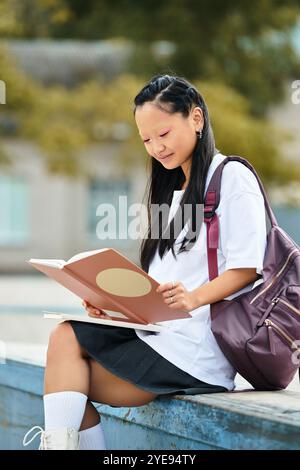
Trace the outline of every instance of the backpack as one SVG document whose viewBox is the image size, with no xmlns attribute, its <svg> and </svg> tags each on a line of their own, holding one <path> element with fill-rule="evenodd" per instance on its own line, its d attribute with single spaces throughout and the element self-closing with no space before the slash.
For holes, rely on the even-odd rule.
<svg viewBox="0 0 300 470">
<path fill-rule="evenodd" d="M 222 300 L 211 304 L 211 329 L 218 344 L 227 359 L 237 371 L 244 378 L 257 390 L 277 390 L 286 388 L 294 377 L 300 365 L 300 248 L 295 242 L 278 224 L 269 203 L 263 186 L 255 170 L 247 160 L 238 156 L 228 156 L 216 168 L 206 192 L 204 208 L 204 219 L 207 229 L 207 251 L 210 282 L 218 275 L 217 253 L 219 234 L 218 217 L 215 211 L 219 204 L 220 196 L 221 177 L 224 166 L 231 161 L 237 161 L 243 164 L 253 172 L 257 179 L 264 198 L 265 207 L 271 224 L 268 234 L 262 272 L 263 282 L 258 285 L 248 292 L 240 294 L 231 300 Z"/>
</svg>

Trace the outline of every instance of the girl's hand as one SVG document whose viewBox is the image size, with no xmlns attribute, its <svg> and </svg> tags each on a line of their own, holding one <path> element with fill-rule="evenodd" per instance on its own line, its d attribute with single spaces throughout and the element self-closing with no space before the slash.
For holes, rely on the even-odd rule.
<svg viewBox="0 0 300 470">
<path fill-rule="evenodd" d="M 179 309 L 185 312 L 189 312 L 193 310 L 197 307 L 196 304 L 193 292 L 187 291 L 183 284 L 177 280 L 173 282 L 169 282 L 165 284 L 160 284 L 156 291 L 156 292 L 161 293 L 165 303 L 172 309 Z"/>
<path fill-rule="evenodd" d="M 105 312 L 100 309 L 98 309 L 95 307 L 94 307 L 85 300 L 83 300 L 82 304 L 83 306 L 86 310 L 88 314 L 88 316 L 95 318 L 103 318 L 110 319 L 111 317 L 105 313 Z"/>
</svg>

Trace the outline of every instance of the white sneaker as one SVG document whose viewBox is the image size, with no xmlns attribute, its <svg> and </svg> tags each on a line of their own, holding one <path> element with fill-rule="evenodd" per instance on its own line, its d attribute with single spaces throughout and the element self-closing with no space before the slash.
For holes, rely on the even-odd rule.
<svg viewBox="0 0 300 470">
<path fill-rule="evenodd" d="M 72 428 L 65 427 L 52 430 L 45 431 L 39 426 L 35 426 L 26 433 L 23 439 L 23 446 L 29 445 L 40 433 L 41 439 L 39 447 L 39 450 L 79 450 L 80 436 L 79 432 Z M 35 429 L 39 429 L 30 440 L 26 441 L 27 436 Z"/>
</svg>

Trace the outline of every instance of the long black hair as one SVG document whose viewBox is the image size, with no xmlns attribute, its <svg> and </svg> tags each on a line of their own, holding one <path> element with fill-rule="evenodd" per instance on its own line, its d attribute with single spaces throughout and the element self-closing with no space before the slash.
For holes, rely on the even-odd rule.
<svg viewBox="0 0 300 470">
<path fill-rule="evenodd" d="M 202 109 L 204 124 L 202 131 L 202 137 L 198 139 L 193 151 L 191 168 L 189 181 L 180 203 L 181 209 L 180 216 L 184 215 L 183 206 L 188 203 L 192 209 L 192 220 L 188 219 L 189 225 L 192 221 L 192 229 L 196 236 L 191 241 L 184 237 L 179 252 L 184 251 L 199 237 L 199 227 L 194 216 L 197 204 L 204 204 L 205 183 L 209 166 L 216 151 L 214 136 L 210 123 L 208 110 L 205 102 L 201 94 L 189 81 L 182 77 L 166 75 L 156 75 L 141 89 L 134 99 L 134 116 L 138 106 L 141 106 L 147 102 L 152 102 L 163 111 L 170 114 L 181 113 L 183 117 L 188 117 L 192 108 L 196 105 Z M 171 220 L 168 228 L 170 236 L 166 238 L 161 237 L 165 229 L 159 218 L 153 219 L 153 207 L 164 204 L 170 207 L 174 190 L 180 189 L 185 180 L 185 176 L 181 166 L 170 170 L 165 167 L 152 156 L 151 161 L 151 172 L 146 189 L 148 221 L 148 229 L 147 236 L 143 239 L 140 250 L 140 263 L 143 270 L 147 272 L 157 249 L 161 258 L 170 248 L 175 258 L 174 247 L 174 225 L 176 216 Z M 151 228 L 155 222 L 159 225 L 159 238 L 151 238 Z"/>
</svg>

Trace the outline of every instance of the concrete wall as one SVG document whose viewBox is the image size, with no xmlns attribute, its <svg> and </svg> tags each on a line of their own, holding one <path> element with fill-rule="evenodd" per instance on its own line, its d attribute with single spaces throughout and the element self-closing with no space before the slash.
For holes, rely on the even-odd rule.
<svg viewBox="0 0 300 470">
<path fill-rule="evenodd" d="M 187 396 L 159 397 L 148 405 L 134 408 L 114 407 L 98 404 L 97 408 L 101 415 L 108 450 L 119 449 L 149 450 L 160 449 L 170 450 L 179 449 L 205 449 L 209 450 L 222 449 L 262 449 L 300 450 L 300 393 L 287 391 L 271 392 L 240 391 L 240 392 Z M 0 449 L 22 449 L 22 438 L 33 425 L 43 426 L 42 386 L 44 369 L 39 365 L 8 359 L 6 364 L 0 364 Z M 38 449 L 38 440 L 25 449 Z"/>
</svg>

